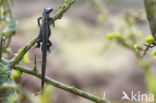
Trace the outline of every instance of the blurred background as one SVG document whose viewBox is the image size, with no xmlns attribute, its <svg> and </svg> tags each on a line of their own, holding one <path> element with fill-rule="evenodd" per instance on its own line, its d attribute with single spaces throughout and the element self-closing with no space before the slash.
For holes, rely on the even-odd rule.
<svg viewBox="0 0 156 103">
<path fill-rule="evenodd" d="M 106 93 L 106 97 L 112 102 L 117 103 L 121 101 L 121 97 L 123 96 L 122 91 L 126 91 L 130 95 L 131 91 L 145 93 L 147 93 L 147 88 L 146 86 L 144 72 L 142 68 L 138 65 L 138 61 L 134 52 L 120 45 L 116 42 L 112 41 L 108 41 L 105 39 L 105 35 L 114 32 L 122 31 L 128 35 L 129 32 L 133 31 L 134 34 L 137 34 L 137 40 L 141 41 L 143 36 L 150 33 L 150 31 L 146 19 L 144 9 L 143 0 L 77 0 L 72 6 L 65 14 L 62 19 L 56 21 L 56 27 L 52 28 L 52 34 L 50 40 L 52 41 L 53 45 L 51 49 L 52 53 L 48 55 L 47 65 L 47 69 L 46 74 L 51 78 L 69 85 L 71 85 L 88 92 L 98 96 L 103 97 L 103 94 Z M 37 22 L 37 18 L 41 16 L 44 8 L 48 7 L 52 7 L 54 11 L 52 15 L 56 13 L 59 8 L 63 3 L 63 0 L 14 0 L 13 10 L 17 19 L 19 23 L 16 35 L 13 38 L 11 42 L 12 54 L 16 53 L 21 47 L 36 35 L 38 35 L 39 29 Z M 51 97 L 54 103 L 93 103 L 80 97 L 64 91 L 53 87 L 53 92 Z M 40 91 L 40 80 L 30 75 L 24 74 L 21 79 L 20 82 L 24 88 L 24 91 L 31 94 Z M 33 66 L 34 55 L 37 54 L 37 61 L 38 67 L 40 70 L 41 60 L 41 53 L 40 49 L 32 48 L 28 54 L 31 61 L 25 66 L 29 67 Z M 129 18 L 136 21 L 131 24 L 132 27 L 127 26 L 129 22 Z"/>
</svg>

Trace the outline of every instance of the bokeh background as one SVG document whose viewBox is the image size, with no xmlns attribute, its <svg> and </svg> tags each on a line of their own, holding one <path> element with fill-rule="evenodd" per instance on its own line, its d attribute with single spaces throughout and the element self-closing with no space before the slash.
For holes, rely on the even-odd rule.
<svg viewBox="0 0 156 103">
<path fill-rule="evenodd" d="M 150 32 L 146 19 L 144 9 L 143 0 L 77 0 L 73 6 L 66 12 L 62 19 L 56 21 L 56 27 L 52 29 L 51 42 L 52 40 L 53 45 L 51 49 L 52 53 L 48 55 L 47 65 L 47 69 L 46 73 L 49 77 L 66 84 L 71 85 L 83 90 L 91 93 L 98 96 L 102 97 L 105 91 L 107 99 L 115 103 L 116 103 L 121 101 L 122 91 L 126 91 L 129 95 L 131 91 L 137 92 L 147 93 L 147 88 L 146 86 L 144 73 L 143 69 L 139 67 L 137 59 L 133 51 L 131 51 L 119 45 L 114 41 L 109 42 L 105 39 L 105 35 L 125 28 L 126 26 L 127 15 L 138 17 L 133 27 L 137 33 L 137 34 L 142 35 L 149 34 Z M 13 51 L 12 55 L 17 52 L 19 48 L 20 48 L 36 35 L 38 35 L 39 28 L 37 24 L 37 18 L 41 16 L 42 12 L 45 7 L 51 7 L 55 10 L 52 15 L 56 13 L 59 8 L 63 3 L 63 0 L 14 0 L 13 10 L 17 19 L 18 19 L 19 23 L 16 35 L 13 38 L 11 42 L 11 47 Z M 54 103 L 93 103 L 90 101 L 86 100 L 82 98 L 54 87 L 53 92 L 51 97 Z M 24 88 L 25 92 L 32 94 L 38 92 L 40 89 L 40 80 L 30 75 L 24 74 L 21 79 L 20 82 Z M 41 60 L 41 53 L 40 49 L 32 48 L 28 54 L 31 61 L 25 66 L 29 67 L 33 66 L 34 55 L 37 54 L 37 61 L 38 67 L 40 70 Z M 142 38 L 138 38 L 138 41 L 143 39 Z"/>
</svg>

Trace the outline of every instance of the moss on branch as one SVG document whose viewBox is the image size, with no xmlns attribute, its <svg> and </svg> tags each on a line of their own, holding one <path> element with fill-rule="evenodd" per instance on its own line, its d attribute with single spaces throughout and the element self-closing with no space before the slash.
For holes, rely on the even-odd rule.
<svg viewBox="0 0 156 103">
<path fill-rule="evenodd" d="M 63 15 L 71 6 L 76 0 L 65 0 L 63 5 L 61 6 L 59 10 L 55 15 L 53 18 L 55 19 L 53 20 L 61 19 Z"/>
</svg>

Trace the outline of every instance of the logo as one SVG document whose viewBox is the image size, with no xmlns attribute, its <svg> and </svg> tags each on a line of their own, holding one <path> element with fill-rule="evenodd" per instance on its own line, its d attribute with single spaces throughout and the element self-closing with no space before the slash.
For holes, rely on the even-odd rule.
<svg viewBox="0 0 156 103">
<path fill-rule="evenodd" d="M 125 91 L 121 92 L 123 93 L 123 98 L 122 96 L 121 101 L 126 100 L 132 101 L 130 100 L 132 99 L 130 99 Z"/>
<path fill-rule="evenodd" d="M 142 94 L 139 92 L 135 93 L 132 91 L 131 90 L 131 94 L 129 97 L 128 95 L 124 90 L 122 93 L 123 95 L 121 99 L 121 101 L 125 100 L 139 102 L 144 102 L 142 101 L 150 102 L 154 102 L 154 95 L 152 94 Z"/>
</svg>

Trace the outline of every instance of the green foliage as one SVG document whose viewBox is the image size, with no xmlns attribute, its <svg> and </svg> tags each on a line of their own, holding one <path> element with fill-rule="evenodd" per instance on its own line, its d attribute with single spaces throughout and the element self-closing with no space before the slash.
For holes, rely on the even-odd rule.
<svg viewBox="0 0 156 103">
<path fill-rule="evenodd" d="M 156 83 L 154 82 L 156 79 L 154 75 L 156 74 L 152 74 L 150 70 L 150 66 L 151 64 L 149 63 L 149 59 L 145 59 L 141 56 L 143 55 L 142 52 L 138 52 L 142 50 L 142 51 L 146 52 L 150 49 L 147 47 L 146 46 L 145 50 L 139 45 L 137 44 L 140 43 L 141 38 L 145 38 L 144 37 L 145 36 L 141 35 L 142 36 L 138 35 L 143 33 L 139 32 L 138 31 L 134 26 L 135 23 L 138 18 L 137 16 L 133 15 L 132 11 L 130 11 L 125 17 L 125 26 L 123 27 L 119 27 L 119 31 L 122 30 L 124 30 L 119 34 L 123 34 L 122 35 L 118 35 L 118 33 L 116 37 L 114 33 L 109 33 L 109 34 L 105 36 L 108 41 L 110 42 L 110 40 L 115 40 L 117 44 L 118 44 L 134 52 L 138 60 L 138 62 L 139 66 L 143 68 L 144 72 L 145 72 L 146 80 L 147 87 L 149 91 L 150 92 L 154 94 L 155 97 L 156 95 L 156 91 L 155 86 L 156 88 Z M 147 45 L 151 46 L 153 45 L 150 45 L 154 43 L 154 39 L 152 35 L 148 35 L 145 37 L 146 44 L 149 44 Z M 156 51 L 153 51 L 151 54 L 156 58 Z M 134 51 L 135 49 L 135 53 Z"/>
<path fill-rule="evenodd" d="M 1 63 L 0 64 L 0 88 L 1 86 L 0 95 L 0 103 L 3 103 L 4 101 L 4 103 L 8 100 L 11 95 L 16 95 L 16 92 L 14 86 L 15 88 L 15 85 L 13 81 L 10 77 L 10 71 L 7 67 L 6 69 L 6 66 Z"/>
<path fill-rule="evenodd" d="M 119 40 L 121 37 L 121 33 L 120 32 L 116 32 L 114 33 L 110 33 L 105 36 L 106 40 L 113 40 L 114 39 Z"/>
<path fill-rule="evenodd" d="M 1 62 L 0 64 L 0 79 L 1 77 L 0 81 L 0 85 L 2 85 L 5 81 L 9 81 L 10 72 L 8 68 L 6 68 Z"/>
<path fill-rule="evenodd" d="M 105 39 L 109 41 L 110 40 L 114 39 L 114 35 L 111 33 L 110 33 L 106 35 L 105 38 Z"/>
<path fill-rule="evenodd" d="M 30 62 L 30 60 L 28 54 L 26 53 L 23 57 L 22 62 L 26 64 Z"/>
<path fill-rule="evenodd" d="M 12 14 L 11 7 L 10 8 L 11 4 L 11 1 L 9 0 L 1 0 L 0 5 L 0 23 L 2 23 L 4 27 L 5 24 L 5 28 L 1 31 L 3 32 L 0 32 L 0 38 L 3 36 L 7 37 L 7 39 L 10 38 L 11 35 L 15 34 L 18 22 L 16 21 Z"/>
<path fill-rule="evenodd" d="M 52 87 L 48 85 L 48 87 L 47 85 L 44 89 L 43 95 L 42 93 L 39 97 L 39 101 L 41 101 L 38 103 L 52 103 L 52 101 L 51 96 L 53 91 Z"/>
<path fill-rule="evenodd" d="M 8 83 L 3 83 L 1 86 L 2 89 L 8 89 L 13 88 L 11 89 L 16 89 L 16 87 L 15 83 L 10 82 Z"/>
<path fill-rule="evenodd" d="M 151 53 L 151 54 L 155 59 L 156 57 L 156 50 L 153 50 Z"/>
<path fill-rule="evenodd" d="M 13 80 L 20 77 L 22 74 L 23 73 L 17 70 L 13 70 L 11 73 L 11 77 Z"/>
<path fill-rule="evenodd" d="M 2 14 L 1 18 L 0 19 L 1 20 L 4 22 L 5 22 L 6 26 L 2 31 L 0 37 L 4 36 L 9 40 L 7 41 L 11 40 L 12 35 L 15 34 L 17 25 L 16 19 L 15 21 L 11 8 L 11 0 L 3 0 L 0 2 L 2 5 L 0 4 L 0 14 Z M 10 60 L 1 59 L 3 60 L 1 61 L 7 64 L 7 65 L 2 67 L 2 69 L 6 70 L 11 71 L 11 69 L 13 69 L 18 68 L 17 64 L 21 63 L 19 62 L 28 63 L 29 61 L 29 59 L 26 53 L 30 50 L 35 43 L 38 38 L 37 35 L 35 38 L 26 44 L 23 48 L 18 51 L 17 55 L 16 55 Z M 4 96 L 2 97 L 8 98 L 6 103 L 17 103 L 17 101 L 19 100 L 15 99 L 15 95 L 12 94 L 15 93 L 15 86 L 11 83 L 13 83 L 12 79 L 10 78 L 11 77 L 14 79 L 20 76 L 21 74 L 20 72 L 16 71 L 10 76 L 10 74 L 10 72 L 8 73 L 9 75 L 6 76 L 6 75 L 3 74 L 0 76 L 8 78 L 1 83 L 4 83 L 0 86 L 2 87 L 0 92 L 2 93 L 0 97 Z M 78 90 L 81 92 L 77 92 L 74 87 L 73 90 L 69 91 L 66 89 L 70 87 L 70 86 L 65 85 L 56 81 L 52 80 L 50 83 L 55 86 L 57 87 L 73 93 L 83 97 L 89 99 L 93 101 L 102 101 L 106 102 L 106 101 L 100 98 L 93 96 L 88 93 Z M 60 7 L 59 11 L 55 14 L 54 19 L 54 20 L 61 19 L 61 18 L 63 15 L 71 6 L 75 1 L 76 0 L 64 0 L 64 4 Z M 36 103 L 52 103 L 51 98 L 51 89 L 47 87 L 38 99 L 40 101 L 38 102 L 33 102 Z M 40 76 L 41 78 L 41 74 L 37 73 L 35 73 L 33 72 L 35 71 L 27 69 L 25 71 L 23 66 L 22 70 L 27 73 L 35 76 L 39 78 Z M 10 42 L 8 42 L 6 48 L 8 47 Z M 9 93 L 7 95 L 3 94 L 5 93 Z M 35 99 L 35 96 L 34 98 L 31 99 Z M 6 4 L 5 6 L 3 5 Z M 48 80 L 50 80 L 49 78 Z M 11 93 L 10 91 L 11 89 Z M 87 97 L 86 95 L 87 93 Z M 29 101 L 28 103 L 30 103 Z M 19 88 L 18 89 L 19 91 Z"/>
<path fill-rule="evenodd" d="M 110 41 L 108 40 L 114 40 L 119 44 L 122 46 L 124 46 L 124 47 L 132 49 L 133 48 L 132 44 L 131 44 L 127 41 L 127 37 L 123 35 L 121 35 L 121 32 L 117 32 L 113 33 L 110 33 L 105 36 L 106 40 Z"/>
<path fill-rule="evenodd" d="M 139 41 L 143 38 L 142 34 L 143 36 L 142 32 L 141 32 L 133 26 L 135 25 L 133 24 L 136 24 L 137 20 L 141 18 L 139 16 L 140 14 L 139 12 L 138 14 L 133 11 L 134 10 L 129 10 L 124 16 L 124 20 L 119 19 L 118 21 L 120 20 L 122 21 L 118 22 L 116 23 L 118 24 L 114 25 L 116 27 L 117 25 L 117 29 L 116 31 L 118 32 L 113 33 L 109 33 L 109 34 L 105 36 L 106 40 L 114 40 L 120 45 L 128 49 L 133 50 L 134 50 L 134 47 L 137 52 L 139 49 L 137 45 L 134 45 L 139 42 L 141 42 Z M 118 25 L 121 24 L 123 25 Z"/>
<path fill-rule="evenodd" d="M 140 45 L 136 44 L 135 43 L 134 48 L 137 53 L 140 49 L 141 48 Z"/>
<path fill-rule="evenodd" d="M 28 56 L 28 53 L 24 54 L 24 55 L 22 59 L 22 63 L 26 64 L 30 62 L 30 60 Z M 24 49 L 19 49 L 17 54 L 22 53 Z"/>
<path fill-rule="evenodd" d="M 138 55 L 138 52 L 141 46 L 135 43 L 138 42 L 140 38 L 136 37 L 139 33 L 137 31 L 136 32 L 132 26 L 136 21 L 136 17 L 133 17 L 133 11 L 129 11 L 127 15 L 125 17 L 125 25 L 117 30 L 118 32 L 109 33 L 109 34 L 105 36 L 106 40 L 110 41 L 111 40 L 115 40 L 118 44 L 123 46 L 124 47 L 129 49 L 130 50 L 134 50 L 135 47 L 135 49 Z M 7 94 L 8 96 L 7 103 L 17 103 L 17 99 L 15 99 L 16 95 L 13 94 L 16 87 L 13 83 L 12 80 L 13 79 L 15 79 L 21 76 L 22 73 L 18 71 L 13 71 L 11 74 L 11 79 L 10 77 L 10 70 L 5 66 L 0 64 L 0 79 L 0 85 L 2 88 L 2 90 L 0 92 L 4 97 L 4 93 L 9 93 Z M 0 13 L 1 17 L 0 20 L 5 19 L 4 21 L 5 21 L 7 25 L 5 29 L 3 30 L 3 34 L 9 34 L 8 36 L 16 31 L 17 22 L 12 18 L 13 19 L 8 19 L 5 14 L 8 12 L 8 8 L 4 8 L 5 5 L 7 5 L 7 0 L 2 0 L 2 2 L 0 2 L 1 3 L 6 4 L 4 5 L 0 4 Z M 52 93 L 52 90 L 49 86 L 45 88 L 43 94 L 37 96 L 33 98 L 32 102 L 33 103 L 52 103 L 51 97 Z M 91 0 L 93 6 L 90 6 L 93 8 L 101 13 L 101 14 L 98 15 L 98 19 L 100 22 L 104 20 L 105 18 L 105 11 L 103 7 L 103 2 L 100 0 Z M 22 63 L 29 63 L 29 59 L 27 54 L 23 53 L 28 51 L 27 46 L 24 49 L 19 51 L 18 54 L 22 54 L 15 58 L 15 61 L 17 58 L 20 62 L 22 57 Z M 153 81 L 156 81 L 155 77 L 153 77 L 149 78 L 149 75 L 146 75 L 148 85 L 150 86 L 148 87 L 150 91 L 155 93 L 156 95 L 155 88 L 155 82 Z M 146 74 L 149 69 L 149 65 L 146 60 L 145 60 L 139 56 L 137 55 L 139 61 L 144 69 Z M 73 0 L 65 0 L 65 4 L 62 7 L 60 12 L 63 12 L 68 9 L 73 2 Z M 150 35 L 149 37 L 147 34 L 146 39 L 146 41 L 149 45 L 153 43 L 154 42 L 154 38 Z M 75 29 L 74 29 L 72 34 L 72 36 L 74 32 L 74 36 L 77 33 L 78 35 L 78 37 L 80 37 L 80 33 L 75 31 Z M 80 29 L 79 31 L 84 31 L 81 29 L 84 29 L 86 31 L 84 27 L 80 26 L 76 27 Z M 28 96 L 24 94 L 23 97 L 23 99 L 30 99 Z M 155 58 L 156 55 L 156 52 L 154 51 L 153 50 L 152 54 Z M 60 15 L 56 15 L 56 18 L 60 18 L 62 17 L 62 13 L 60 17 Z M 34 71 L 36 68 L 36 62 L 35 60 L 34 67 Z M 90 35 L 91 34 L 87 32 L 91 30 L 89 30 L 85 33 Z M 18 61 L 13 64 L 17 64 L 19 63 Z M 72 31 L 70 27 L 70 30 L 68 31 Z M 73 50 L 69 50 L 72 52 L 73 52 Z M 117 27 L 117 25 L 114 26 Z M 67 31 L 66 28 L 65 31 Z M 94 43 L 93 43 L 94 45 L 96 44 Z M 32 47 L 30 46 L 29 46 L 30 48 Z M 90 2 L 89 0 L 87 1 Z M 69 4 L 67 3 L 70 2 Z"/>
<path fill-rule="evenodd" d="M 145 39 L 147 44 L 149 44 L 149 45 L 153 43 L 154 41 L 154 39 L 152 35 L 146 35 Z"/>
<path fill-rule="evenodd" d="M 155 98 L 156 98 L 156 91 L 155 86 L 156 88 L 156 81 L 155 83 L 156 79 L 156 75 L 155 74 L 151 74 L 149 79 L 148 80 L 148 84 L 149 92 L 153 93 Z"/>
<path fill-rule="evenodd" d="M 6 103 L 19 103 L 18 100 L 18 98 L 16 94 L 12 94 L 14 95 L 10 95 L 8 98 Z"/>
<path fill-rule="evenodd" d="M 51 86 L 50 85 L 46 85 L 42 93 L 40 93 L 36 96 L 35 96 L 33 100 L 32 98 L 32 103 L 53 103 L 53 101 L 51 97 L 53 92 L 53 90 Z"/>
</svg>

